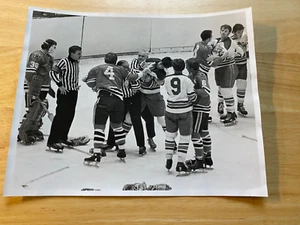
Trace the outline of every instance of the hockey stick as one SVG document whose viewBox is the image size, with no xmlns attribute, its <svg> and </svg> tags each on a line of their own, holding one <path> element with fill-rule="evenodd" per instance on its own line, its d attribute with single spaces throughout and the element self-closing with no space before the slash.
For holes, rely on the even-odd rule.
<svg viewBox="0 0 300 225">
<path fill-rule="evenodd" d="M 41 104 L 44 109 L 47 113 L 48 117 L 51 122 L 53 122 L 54 116 L 54 114 L 50 112 L 47 108 L 42 102 L 41 100 L 40 102 Z"/>
<path fill-rule="evenodd" d="M 257 139 L 253 138 L 243 135 L 242 136 L 242 137 L 253 141 L 257 141 Z"/>
<path fill-rule="evenodd" d="M 60 169 L 47 174 L 41 176 L 35 179 L 31 180 L 21 186 L 24 188 L 24 187 L 28 187 L 28 184 L 31 183 L 32 183 L 43 178 L 51 175 L 61 171 L 65 169 L 69 168 L 69 166 L 65 166 L 67 167 L 64 167 Z"/>
</svg>

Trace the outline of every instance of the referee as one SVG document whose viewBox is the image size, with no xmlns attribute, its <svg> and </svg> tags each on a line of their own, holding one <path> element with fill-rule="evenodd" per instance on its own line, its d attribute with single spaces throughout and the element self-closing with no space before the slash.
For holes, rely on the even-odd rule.
<svg viewBox="0 0 300 225">
<path fill-rule="evenodd" d="M 70 146 L 75 145 L 70 141 L 68 141 L 68 134 L 72 123 L 74 118 L 78 95 L 79 83 L 79 60 L 81 57 L 81 47 L 77 46 L 71 46 L 69 49 L 69 56 L 60 60 L 56 66 L 54 66 L 50 73 L 51 79 L 56 83 L 58 87 L 57 94 L 57 101 L 56 114 L 52 123 L 50 134 L 47 144 L 48 148 L 60 149 L 64 148 L 62 144 Z"/>
</svg>

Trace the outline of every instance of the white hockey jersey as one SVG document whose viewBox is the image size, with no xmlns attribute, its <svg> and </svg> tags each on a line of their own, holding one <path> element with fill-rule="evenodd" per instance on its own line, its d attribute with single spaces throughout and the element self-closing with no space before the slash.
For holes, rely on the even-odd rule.
<svg viewBox="0 0 300 225">
<path fill-rule="evenodd" d="M 192 110 L 193 108 L 192 103 L 197 100 L 197 96 L 194 90 L 194 84 L 188 76 L 181 74 L 171 74 L 173 75 L 168 75 L 165 79 L 165 83 L 164 85 L 166 90 L 168 94 L 166 111 L 171 113 L 175 113 L 178 114 L 188 112 Z"/>
</svg>

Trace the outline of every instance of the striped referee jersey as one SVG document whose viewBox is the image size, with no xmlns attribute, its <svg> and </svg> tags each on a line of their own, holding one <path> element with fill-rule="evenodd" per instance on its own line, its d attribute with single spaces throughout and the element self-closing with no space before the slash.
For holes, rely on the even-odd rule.
<svg viewBox="0 0 300 225">
<path fill-rule="evenodd" d="M 59 87 L 63 86 L 66 90 L 71 91 L 75 91 L 79 89 L 79 61 L 73 60 L 69 55 L 68 57 L 61 59 L 53 68 L 50 72 L 50 76 L 52 79 L 58 86 Z"/>
</svg>

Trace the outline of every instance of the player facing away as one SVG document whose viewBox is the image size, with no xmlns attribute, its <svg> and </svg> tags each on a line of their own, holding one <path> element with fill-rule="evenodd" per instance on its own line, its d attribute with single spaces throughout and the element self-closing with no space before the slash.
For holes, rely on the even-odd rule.
<svg viewBox="0 0 300 225">
<path fill-rule="evenodd" d="M 246 93 L 247 83 L 247 60 L 248 56 L 247 51 L 248 45 L 247 34 L 243 35 L 244 31 L 244 26 L 241 24 L 234 24 L 232 32 L 233 34 L 231 38 L 236 41 L 239 46 L 243 49 L 246 54 L 242 55 L 238 54 L 236 55 L 235 60 L 238 70 L 238 74 L 236 79 L 237 95 L 238 104 L 237 107 L 237 111 L 239 115 L 246 116 L 249 115 L 244 106 L 244 101 Z"/>
<path fill-rule="evenodd" d="M 90 163 L 91 162 L 96 162 L 95 166 L 101 160 L 101 150 L 105 145 L 105 128 L 108 117 L 110 118 L 110 124 L 114 132 L 116 142 L 119 148 L 117 156 L 122 159 L 126 158 L 126 153 L 124 148 L 125 140 L 125 134 L 122 127 L 122 124 L 124 116 L 124 108 L 122 86 L 125 80 L 133 81 L 139 78 L 137 73 L 131 73 L 123 67 L 116 65 L 117 59 L 117 54 L 110 52 L 105 55 L 105 64 L 94 67 L 89 72 L 85 80 L 87 85 L 98 93 L 97 100 L 94 107 L 94 152 L 92 156 L 84 159 L 84 162 Z"/>
<path fill-rule="evenodd" d="M 124 104 L 124 115 L 123 128 L 125 136 L 129 133 L 128 125 L 133 125 L 137 145 L 139 148 L 139 154 L 142 155 L 146 154 L 146 151 L 143 126 L 141 119 L 141 96 L 139 91 L 140 87 L 140 83 L 138 79 L 137 81 L 124 82 L 122 88 Z M 114 132 L 110 126 L 107 142 L 105 149 L 106 150 L 112 149 L 115 146 L 118 150 L 118 146 L 115 142 Z M 125 60 L 120 60 L 117 64 L 118 66 L 122 66 L 130 70 L 129 63 Z M 130 121 L 129 123 L 126 121 Z M 132 71 L 135 72 L 137 71 Z"/>
<path fill-rule="evenodd" d="M 174 70 L 174 74 L 168 75 L 165 79 L 165 87 L 168 95 L 167 104 L 165 115 L 166 127 L 165 147 L 166 153 L 166 169 L 170 170 L 172 166 L 173 162 L 173 153 L 175 145 L 175 139 L 177 135 L 179 129 L 180 139 L 178 147 L 178 159 L 176 169 L 177 172 L 189 172 L 190 170 L 185 164 L 185 160 L 191 138 L 192 125 L 193 121 L 192 114 L 192 103 L 197 99 L 197 95 L 194 91 L 194 85 L 192 81 L 187 76 L 182 74 L 182 72 L 185 68 L 185 62 L 181 59 L 174 59 L 172 63 Z"/>
<path fill-rule="evenodd" d="M 38 140 L 44 140 L 44 134 L 39 130 L 42 125 L 42 119 L 45 114 L 48 107 L 48 102 L 46 98 L 48 91 L 49 93 L 51 80 L 49 74 L 49 72 L 53 65 L 53 57 L 50 55 L 53 54 L 55 50 L 57 45 L 56 41 L 51 39 L 47 39 L 41 46 L 41 50 L 37 50 L 31 53 L 27 62 L 26 70 L 24 87 L 25 95 L 25 107 L 28 109 L 19 129 L 18 140 L 19 141 L 24 144 L 31 144 Z"/>
<path fill-rule="evenodd" d="M 224 106 L 223 99 L 224 97 L 227 114 L 220 117 L 221 122 L 223 122 L 225 126 L 236 124 L 235 102 L 232 89 L 234 85 L 237 75 L 237 67 L 235 63 L 235 55 L 238 54 L 243 55 L 244 51 L 238 46 L 236 42 L 232 40 L 229 36 L 232 30 L 231 26 L 225 24 L 220 27 L 220 33 L 221 37 L 216 39 L 217 40 L 212 43 L 213 47 L 213 53 L 223 58 L 223 60 L 216 66 L 215 71 L 215 80 L 219 90 L 218 95 L 218 112 L 223 115 L 224 111 Z"/>
<path fill-rule="evenodd" d="M 193 105 L 193 121 L 192 142 L 194 147 L 195 153 L 195 160 L 189 160 L 186 162 L 189 167 L 194 170 L 203 169 L 205 165 L 212 166 L 213 162 L 211 158 L 211 137 L 208 128 L 208 120 L 210 109 L 210 88 L 208 82 L 207 76 L 199 70 L 199 64 L 196 58 L 191 58 L 186 61 L 186 66 L 189 73 L 189 77 L 193 82 L 195 91 L 198 97 L 197 101 Z"/>
</svg>

